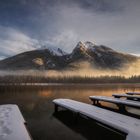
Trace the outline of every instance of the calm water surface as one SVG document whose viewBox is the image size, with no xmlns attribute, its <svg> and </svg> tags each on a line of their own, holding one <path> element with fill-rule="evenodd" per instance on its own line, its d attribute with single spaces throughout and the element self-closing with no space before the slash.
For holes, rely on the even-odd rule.
<svg viewBox="0 0 140 140">
<path fill-rule="evenodd" d="M 58 85 L 36 86 L 0 86 L 0 104 L 17 104 L 20 108 L 24 117 L 27 122 L 28 128 L 34 140 L 60 140 L 58 139 L 65 140 L 102 140 L 106 139 L 111 140 L 123 140 L 124 138 L 123 136 L 105 128 L 104 128 L 90 120 L 80 117 L 77 125 L 74 123 L 74 119 L 72 113 L 65 111 L 61 111 L 57 114 L 54 114 L 54 107 L 51 100 L 58 98 L 68 98 L 84 102 L 92 104 L 88 97 L 92 95 L 99 95 L 110 96 L 114 93 L 135 92 L 140 92 L 140 84 L 124 84 L 126 85 L 119 84 L 91 85 L 83 84 L 81 85 Z M 128 108 L 129 111 L 140 115 L 140 111 Z M 116 108 L 116 106 L 111 104 L 103 104 L 112 108 Z"/>
</svg>

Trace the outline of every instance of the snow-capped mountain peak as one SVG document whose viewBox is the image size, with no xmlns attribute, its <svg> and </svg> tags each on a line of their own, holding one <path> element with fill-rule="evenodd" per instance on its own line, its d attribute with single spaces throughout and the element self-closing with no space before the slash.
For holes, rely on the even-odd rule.
<svg viewBox="0 0 140 140">
<path fill-rule="evenodd" d="M 78 49 L 83 49 L 81 48 L 85 49 L 85 44 L 80 41 L 79 41 L 75 48 Z"/>
<path fill-rule="evenodd" d="M 48 47 L 44 45 L 44 46 L 41 47 L 41 49 L 46 49 L 52 54 L 56 56 L 62 56 L 67 54 L 67 53 L 63 51 L 59 48 L 55 47 L 52 46 Z"/>
<path fill-rule="evenodd" d="M 94 43 L 88 42 L 84 42 L 86 43 L 79 42 L 72 52 L 68 54 L 67 54 L 59 48 L 53 47 L 54 46 L 46 47 L 50 45 L 41 45 L 40 44 L 40 49 L 22 53 L 12 57 L 7 58 L 1 61 L 0 62 L 0 69 L 3 70 L 7 69 L 8 70 L 17 70 L 34 69 L 55 70 L 61 69 L 76 68 L 76 67 L 80 69 L 79 65 L 83 62 L 87 62 L 92 66 L 97 66 L 95 67 L 100 68 L 115 69 L 122 68 L 122 66 L 127 64 L 139 61 L 139 58 L 135 56 L 127 54 L 120 53 L 114 50 L 103 45 L 95 45 Z"/>
<path fill-rule="evenodd" d="M 96 46 L 96 44 L 89 41 L 85 41 L 87 42 L 84 42 L 85 47 L 87 48 Z"/>
<path fill-rule="evenodd" d="M 53 55 L 62 56 L 67 54 L 67 53 L 63 51 L 59 48 L 55 47 L 47 47 L 47 48 Z"/>
<path fill-rule="evenodd" d="M 81 52 L 86 52 L 87 48 L 86 49 L 85 44 L 80 41 L 79 43 L 78 41 L 78 43 L 74 49 L 72 53 Z"/>
<path fill-rule="evenodd" d="M 94 43 L 87 41 L 88 42 L 84 42 L 84 44 L 88 51 L 99 52 L 107 52 L 114 51 L 114 50 L 110 48 L 103 45 L 98 45 Z"/>
</svg>

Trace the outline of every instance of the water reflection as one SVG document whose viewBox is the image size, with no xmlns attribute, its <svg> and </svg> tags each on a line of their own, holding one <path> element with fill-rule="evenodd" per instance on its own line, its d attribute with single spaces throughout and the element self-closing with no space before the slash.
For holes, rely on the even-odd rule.
<svg viewBox="0 0 140 140">
<path fill-rule="evenodd" d="M 56 98 L 68 98 L 88 103 L 92 103 L 91 102 L 88 97 L 92 95 L 98 95 L 111 96 L 113 92 L 114 93 L 134 92 L 140 92 L 140 84 L 135 84 L 133 85 L 129 84 L 121 85 L 117 84 L 107 85 L 86 85 L 82 84 L 84 85 L 62 85 L 34 86 L 27 86 L 17 87 L 19 86 L 13 87 L 0 87 L 0 104 L 10 103 L 18 104 L 24 116 L 27 121 L 29 129 L 34 140 L 44 140 L 49 139 L 56 140 L 60 139 L 75 140 L 98 139 L 113 139 L 113 133 L 111 133 L 112 134 L 110 138 L 109 138 L 110 134 L 109 132 L 108 132 L 104 129 L 94 124 L 92 126 L 88 124 L 90 122 L 86 122 L 82 119 L 83 125 L 81 124 L 77 126 L 72 125 L 71 123 L 67 125 L 67 122 L 71 122 L 72 117 L 68 117 L 71 115 L 63 112 L 63 115 L 57 116 L 53 116 L 54 108 L 53 103 L 52 105 L 52 100 Z M 103 104 L 109 106 L 116 108 L 115 107 L 115 105 L 109 104 Z M 136 113 L 137 112 L 138 114 L 138 110 L 129 109 L 132 111 Z M 97 133 L 94 134 L 94 138 L 92 135 L 93 133 L 93 129 L 95 132 L 97 129 Z M 87 132 L 82 132 L 85 131 L 88 130 Z M 85 126 L 85 123 L 88 125 Z M 65 118 L 66 120 L 62 119 Z M 55 131 L 55 136 L 54 134 Z"/>
</svg>

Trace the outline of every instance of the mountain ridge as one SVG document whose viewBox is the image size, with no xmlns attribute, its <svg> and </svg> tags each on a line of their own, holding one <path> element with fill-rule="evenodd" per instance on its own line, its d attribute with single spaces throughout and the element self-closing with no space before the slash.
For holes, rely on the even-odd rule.
<svg viewBox="0 0 140 140">
<path fill-rule="evenodd" d="M 84 43 L 80 41 L 76 46 L 71 53 L 67 53 L 62 50 L 59 48 L 50 48 L 50 47 L 43 49 L 30 51 L 22 53 L 19 54 L 5 59 L 0 61 L 0 69 L 3 70 L 27 70 L 31 69 L 44 70 L 56 70 L 75 69 L 75 66 L 83 62 L 87 62 L 88 63 L 94 68 L 95 68 L 118 69 L 122 67 L 127 64 L 132 63 L 138 60 L 140 58 L 129 54 L 125 54 L 120 52 L 118 52 L 110 48 L 103 45 L 97 45 L 93 43 L 88 41 L 84 42 Z"/>
</svg>

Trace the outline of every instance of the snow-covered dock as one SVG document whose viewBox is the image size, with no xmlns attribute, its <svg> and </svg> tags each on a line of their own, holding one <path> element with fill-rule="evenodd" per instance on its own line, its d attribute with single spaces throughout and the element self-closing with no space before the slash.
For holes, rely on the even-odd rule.
<svg viewBox="0 0 140 140">
<path fill-rule="evenodd" d="M 131 95 L 140 95 L 140 93 L 138 92 L 126 92 L 126 94 Z"/>
<path fill-rule="evenodd" d="M 120 131 L 126 134 L 126 140 L 140 140 L 140 120 L 138 119 L 127 116 L 114 112 L 104 109 L 99 107 L 84 103 L 68 99 L 56 99 L 52 101 L 55 105 L 55 111 L 58 111 L 58 107 L 60 107 L 71 111 L 78 115 L 83 115 L 100 123 L 104 125 L 109 127 L 110 128 Z"/>
<path fill-rule="evenodd" d="M 102 101 L 116 104 L 119 108 L 120 111 L 126 111 L 125 109 L 125 105 L 126 106 L 132 107 L 140 109 L 140 102 L 130 100 L 122 99 L 115 98 L 111 97 L 101 96 L 90 96 L 89 98 L 92 100 L 94 105 L 99 103 L 99 101 Z"/>
<path fill-rule="evenodd" d="M 112 94 L 112 96 L 114 96 L 116 98 L 123 98 L 124 97 L 130 100 L 140 101 L 140 96 L 139 95 L 135 95 L 123 94 Z"/>
<path fill-rule="evenodd" d="M 26 128 L 25 123 L 26 123 L 17 105 L 13 105 L 10 104 L 6 105 L 0 105 L 0 140 L 31 140 L 31 138 Z"/>
</svg>

